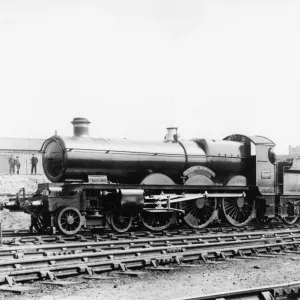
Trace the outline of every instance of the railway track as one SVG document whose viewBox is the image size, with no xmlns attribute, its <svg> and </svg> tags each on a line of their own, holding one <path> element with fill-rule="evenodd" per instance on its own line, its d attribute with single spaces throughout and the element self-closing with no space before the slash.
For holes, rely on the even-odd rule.
<svg viewBox="0 0 300 300">
<path fill-rule="evenodd" d="M 53 279 L 68 276 L 75 276 L 81 274 L 92 274 L 110 271 L 119 270 L 123 271 L 150 266 L 154 267 L 171 263 L 181 264 L 197 260 L 214 263 L 218 260 L 225 260 L 234 258 L 243 259 L 256 259 L 260 257 L 273 257 L 277 255 L 284 255 L 290 253 L 300 253 L 300 233 L 287 233 L 281 236 L 264 236 L 259 238 L 251 236 L 245 239 L 237 239 L 222 241 L 201 241 L 173 240 L 174 244 L 166 239 L 163 246 L 157 244 L 153 245 L 151 239 L 144 242 L 149 244 L 138 245 L 133 243 L 141 241 L 130 240 L 132 248 L 122 247 L 122 249 L 106 248 L 102 248 L 104 244 L 84 245 L 89 247 L 83 248 L 82 244 L 77 246 L 82 248 L 77 251 L 69 251 L 64 248 L 60 249 L 56 248 L 57 252 L 53 251 L 54 248 L 48 248 L 49 252 L 37 246 L 30 248 L 36 252 L 42 251 L 37 255 L 15 255 L 14 258 L 4 256 L 14 254 L 12 253 L 5 253 L 0 261 L 0 284 L 8 283 L 12 285 L 15 282 L 19 282 L 31 280 L 38 280 L 46 278 Z"/>
<path fill-rule="evenodd" d="M 32 233 L 27 229 L 10 230 L 4 229 L 2 232 L 2 244 L 14 244 L 35 243 L 39 244 L 44 243 L 53 243 L 74 242 L 90 240 L 91 241 L 112 240 L 148 237 L 179 236 L 177 235 L 192 235 L 196 234 L 207 235 L 218 233 L 236 233 L 269 231 L 284 230 L 300 230 L 300 226 L 298 224 L 290 225 L 286 225 L 275 223 L 274 224 L 264 225 L 251 224 L 243 227 L 232 227 L 223 224 L 209 228 L 201 229 L 200 230 L 184 228 L 174 229 L 158 232 L 153 232 L 141 230 L 137 230 L 123 233 L 119 233 L 108 230 L 103 230 L 100 232 L 83 231 L 73 236 L 68 236 L 58 233 L 53 235 L 42 233 Z"/>
<path fill-rule="evenodd" d="M 292 231 L 275 231 L 271 233 L 262 232 L 258 233 L 245 233 L 207 235 L 203 236 L 195 234 L 186 236 L 186 235 L 164 237 L 142 238 L 144 237 L 137 238 L 102 241 L 93 241 L 85 240 L 80 242 L 64 243 L 63 245 L 60 243 L 36 245 L 28 245 L 8 247 L 7 246 L 0 249 L 0 261 L 5 259 L 35 258 L 39 257 L 52 256 L 80 253 L 90 253 L 99 251 L 122 250 L 144 248 L 150 248 L 166 246 L 178 246 L 182 247 L 186 245 L 200 244 L 211 245 L 216 248 L 227 245 L 233 242 L 236 243 L 260 243 L 265 240 L 270 242 L 271 239 L 278 240 L 278 239 L 289 240 L 300 240 L 300 230 L 296 230 Z"/>
<path fill-rule="evenodd" d="M 209 294 L 204 295 L 172 299 L 175 300 L 221 300 L 219 299 L 226 300 L 235 300 L 240 299 L 240 300 L 244 299 L 251 300 L 274 300 L 281 299 L 279 300 L 290 299 L 299 299 L 300 295 L 300 281 L 296 281 L 298 282 L 293 282 L 275 285 L 266 286 L 240 290 Z"/>
</svg>

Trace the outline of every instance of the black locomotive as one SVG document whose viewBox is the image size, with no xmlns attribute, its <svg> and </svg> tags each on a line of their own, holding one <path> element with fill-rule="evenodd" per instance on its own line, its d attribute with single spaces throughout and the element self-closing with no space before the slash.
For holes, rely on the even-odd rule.
<svg viewBox="0 0 300 300">
<path fill-rule="evenodd" d="M 138 142 L 89 137 L 88 131 L 89 121 L 83 118 L 76 118 L 72 121 L 74 128 L 74 136 L 70 137 L 53 136 L 45 141 L 42 147 L 44 172 L 52 183 L 39 185 L 36 193 L 28 199 L 22 198 L 18 194 L 16 199 L 7 203 L 5 207 L 12 210 L 19 208 L 32 215 L 32 227 L 39 231 L 49 228 L 58 229 L 66 234 L 75 234 L 83 227 L 105 227 L 109 225 L 120 233 L 128 230 L 135 221 L 140 222 L 147 228 L 153 230 L 164 230 L 173 223 L 182 221 L 192 228 L 202 228 L 215 221 L 225 220 L 234 226 L 242 226 L 255 218 L 261 222 L 267 222 L 274 218 L 279 218 L 289 224 L 296 223 L 299 215 L 300 191 L 300 160 L 296 159 L 289 162 L 277 163 L 273 149 L 275 145 L 271 140 L 260 136 L 231 135 L 221 140 L 195 139 L 187 141 L 180 140 L 176 127 L 169 128 L 164 140 L 160 142 Z"/>
</svg>

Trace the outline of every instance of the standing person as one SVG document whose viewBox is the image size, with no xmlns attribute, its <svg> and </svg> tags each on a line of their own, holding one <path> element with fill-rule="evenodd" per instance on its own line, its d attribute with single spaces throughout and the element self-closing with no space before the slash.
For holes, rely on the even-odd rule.
<svg viewBox="0 0 300 300">
<path fill-rule="evenodd" d="M 19 156 L 16 156 L 15 163 L 16 168 L 17 166 L 17 174 L 19 174 L 20 167 L 21 165 L 19 160 Z"/>
<path fill-rule="evenodd" d="M 14 174 L 15 172 L 15 158 L 14 160 L 13 155 L 11 155 L 9 159 L 10 171 L 9 170 L 10 175 Z"/>
<path fill-rule="evenodd" d="M 36 156 L 35 158 L 35 154 L 32 154 L 31 163 L 31 173 L 32 175 L 34 170 L 36 175 L 36 167 L 38 162 L 38 158 Z"/>
</svg>

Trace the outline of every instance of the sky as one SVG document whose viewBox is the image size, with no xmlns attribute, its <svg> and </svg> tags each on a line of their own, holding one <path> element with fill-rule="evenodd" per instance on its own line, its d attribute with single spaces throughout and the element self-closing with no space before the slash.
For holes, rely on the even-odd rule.
<svg viewBox="0 0 300 300">
<path fill-rule="evenodd" d="M 300 105 L 300 1 L 252 0 L 221 1 L 187 0 L 93 0 L 35 0 L 0 0 L 0 98 L 1 104 L 0 137 L 48 138 L 57 130 L 60 135 L 72 135 L 72 127 L 70 123 L 74 117 L 85 117 L 91 121 L 90 136 L 97 137 L 125 138 L 137 140 L 162 140 L 169 125 L 177 124 L 182 139 L 199 138 L 221 139 L 233 133 L 266 136 L 277 144 L 275 151 L 280 154 L 288 153 L 288 145 L 300 145 L 299 123 Z"/>
</svg>

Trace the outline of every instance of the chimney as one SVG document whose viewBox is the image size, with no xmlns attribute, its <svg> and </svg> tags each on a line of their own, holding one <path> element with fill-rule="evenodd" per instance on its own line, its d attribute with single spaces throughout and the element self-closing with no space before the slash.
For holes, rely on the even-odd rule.
<svg viewBox="0 0 300 300">
<path fill-rule="evenodd" d="M 89 127 L 90 121 L 85 118 L 74 118 L 72 122 L 71 123 L 73 124 L 73 128 L 74 136 L 77 137 L 89 137 Z"/>
<path fill-rule="evenodd" d="M 179 138 L 179 136 L 177 132 L 178 127 L 174 127 L 176 126 L 172 127 L 165 128 L 167 129 L 167 133 L 164 139 L 167 142 L 177 142 Z"/>
</svg>

